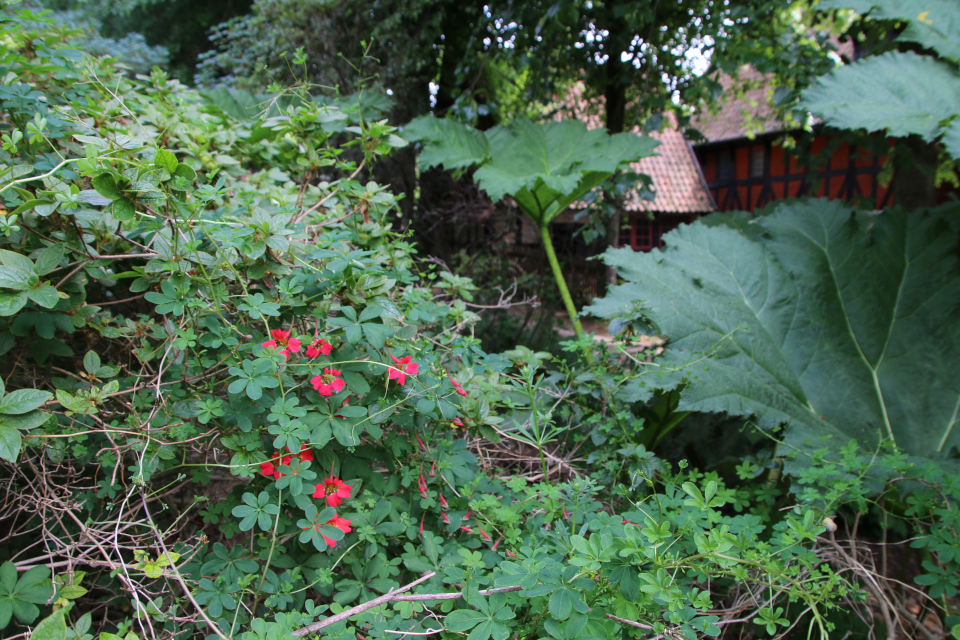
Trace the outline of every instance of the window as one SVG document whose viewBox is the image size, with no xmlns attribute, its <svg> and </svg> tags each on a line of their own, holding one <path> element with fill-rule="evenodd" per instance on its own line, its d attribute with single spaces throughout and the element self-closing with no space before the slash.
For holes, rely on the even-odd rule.
<svg viewBox="0 0 960 640">
<path fill-rule="evenodd" d="M 762 146 L 756 146 L 751 149 L 750 159 L 749 174 L 751 178 L 762 177 L 765 173 L 765 148 Z"/>
<path fill-rule="evenodd" d="M 624 247 L 632 247 L 632 228 L 636 223 L 636 217 L 632 215 L 625 215 L 621 223 L 619 241 L 619 246 Z"/>
<path fill-rule="evenodd" d="M 645 215 L 640 215 L 635 218 L 636 242 L 633 248 L 637 250 L 645 251 L 653 248 L 654 244 L 654 230 L 655 220 Z"/>
<path fill-rule="evenodd" d="M 734 160 L 731 151 L 721 151 L 718 155 L 718 160 L 717 179 L 719 183 L 724 183 L 733 181 L 735 174 L 734 167 L 735 169 Z"/>
</svg>

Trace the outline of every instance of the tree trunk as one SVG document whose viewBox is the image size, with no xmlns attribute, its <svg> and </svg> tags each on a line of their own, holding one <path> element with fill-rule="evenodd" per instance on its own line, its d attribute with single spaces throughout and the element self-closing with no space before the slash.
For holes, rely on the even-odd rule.
<svg viewBox="0 0 960 640">
<path fill-rule="evenodd" d="M 610 135 L 623 132 L 625 124 L 626 108 L 626 86 L 622 69 L 623 63 L 618 58 L 615 62 L 612 56 L 607 62 L 607 84 L 605 92 L 605 117 L 607 130 Z M 624 206 L 624 197 L 617 194 L 614 204 L 614 211 L 611 217 L 606 222 L 605 234 L 600 247 L 601 252 L 616 247 L 619 241 L 620 230 L 622 219 L 621 213 Z M 603 277 L 598 282 L 598 296 L 604 296 L 609 288 L 617 283 L 616 271 L 611 267 L 603 267 Z"/>
</svg>

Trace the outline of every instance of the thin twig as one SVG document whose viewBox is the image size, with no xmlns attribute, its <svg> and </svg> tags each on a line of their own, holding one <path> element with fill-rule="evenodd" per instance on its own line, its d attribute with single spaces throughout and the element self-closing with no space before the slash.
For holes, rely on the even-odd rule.
<svg viewBox="0 0 960 640">
<path fill-rule="evenodd" d="M 210 619 L 202 607 L 198 604 L 182 576 L 166 546 L 156 526 L 151 517 L 148 509 L 145 495 L 141 493 L 141 498 L 145 514 L 161 550 L 168 560 L 174 578 L 179 583 L 185 594 L 199 614 L 214 633 L 223 640 L 231 640 L 220 630 L 219 626 Z"/>
<path fill-rule="evenodd" d="M 399 595 L 403 593 L 434 576 L 435 572 L 431 571 L 415 581 L 396 590 L 392 590 L 384 595 L 330 617 L 297 630 L 293 632 L 293 636 L 302 637 L 326 627 L 333 625 L 377 606 L 393 602 L 416 601 L 452 600 L 464 597 L 464 592 Z M 519 585 L 510 586 L 478 591 L 476 595 L 483 596 L 499 593 L 518 591 L 523 588 Z"/>
<path fill-rule="evenodd" d="M 430 579 L 436 574 L 432 570 L 417 580 L 395 590 L 391 589 L 388 593 L 365 603 L 355 606 L 345 611 L 292 632 L 295 637 L 302 637 L 326 627 L 334 625 L 355 615 L 380 605 L 394 601 L 397 595 L 410 589 Z"/>
</svg>

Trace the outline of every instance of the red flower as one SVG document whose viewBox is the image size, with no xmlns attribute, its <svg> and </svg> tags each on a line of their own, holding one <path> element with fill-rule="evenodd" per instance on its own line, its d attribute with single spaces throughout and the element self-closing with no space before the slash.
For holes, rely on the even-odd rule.
<svg viewBox="0 0 960 640">
<path fill-rule="evenodd" d="M 407 375 L 417 375 L 419 364 L 412 361 L 412 356 L 405 356 L 398 359 L 390 353 L 389 355 L 396 366 L 390 368 L 388 380 L 396 379 L 399 385 L 404 386 Z"/>
<path fill-rule="evenodd" d="M 315 492 L 310 496 L 313 498 L 324 498 L 329 506 L 334 507 L 338 507 L 343 501 L 343 499 L 351 497 L 352 490 L 352 486 L 345 484 L 342 480 L 331 475 L 330 477 L 324 479 L 322 484 L 315 485 Z"/>
<path fill-rule="evenodd" d="M 306 444 L 301 444 L 300 457 L 301 461 L 314 461 L 314 455 L 312 451 Z"/>
<path fill-rule="evenodd" d="M 450 524 L 450 520 L 448 516 L 445 512 L 441 512 L 442 519 L 445 524 Z"/>
<path fill-rule="evenodd" d="M 454 387 L 456 393 L 462 396 L 466 396 L 467 394 L 462 385 L 453 379 L 448 372 L 448 378 Z"/>
<path fill-rule="evenodd" d="M 420 494 L 422 498 L 427 498 L 427 483 L 424 477 L 422 471 L 421 467 L 418 483 L 418 487 Z"/>
<path fill-rule="evenodd" d="M 316 336 L 313 342 L 306 348 L 306 355 L 311 358 L 315 358 L 321 355 L 329 355 L 332 350 L 332 345 L 324 339 Z"/>
<path fill-rule="evenodd" d="M 492 549 L 495 552 L 499 544 L 502 540 L 502 536 L 500 536 L 497 541 L 493 544 Z"/>
<path fill-rule="evenodd" d="M 276 469 L 273 463 L 268 461 L 260 464 L 260 468 L 261 474 L 265 476 L 272 476 L 277 481 L 282 475 Z"/>
<path fill-rule="evenodd" d="M 433 461 L 430 471 L 428 474 L 428 477 L 435 477 L 435 469 L 436 461 Z"/>
<path fill-rule="evenodd" d="M 289 466 L 295 455 L 286 455 L 280 456 L 279 452 L 275 451 L 275 456 L 270 460 L 260 464 L 260 468 L 261 474 L 269 477 L 271 476 L 276 480 L 286 475 L 279 471 L 279 467 L 284 465 Z M 305 444 L 301 444 L 301 451 L 297 454 L 300 461 L 314 461 L 314 456 L 312 450 Z M 285 447 L 286 453 L 290 453 L 289 449 Z"/>
<path fill-rule="evenodd" d="M 352 523 L 348 520 L 335 515 L 334 517 L 325 524 L 334 526 L 340 529 L 344 534 L 352 532 L 350 526 Z M 325 541 L 330 548 L 334 547 L 337 542 L 332 540 L 323 535 Z"/>
<path fill-rule="evenodd" d="M 345 386 L 345 382 L 340 376 L 342 375 L 340 371 L 333 368 L 328 367 L 324 369 L 324 374 L 313 377 L 311 383 L 318 393 L 322 396 L 328 397 L 340 392 Z"/>
<path fill-rule="evenodd" d="M 268 461 L 261 464 L 260 467 L 262 475 L 271 476 L 276 480 L 286 475 L 279 471 L 279 466 L 285 465 L 289 466 L 291 460 L 291 456 L 285 456 L 280 460 L 280 464 L 276 466 L 272 463 L 278 459 L 274 457 L 273 461 Z"/>
<path fill-rule="evenodd" d="M 439 502 L 441 506 L 441 508 L 445 510 L 449 508 L 448 502 L 446 501 L 441 492 L 440 494 L 439 492 Z"/>
<path fill-rule="evenodd" d="M 483 539 L 487 541 L 491 541 L 492 540 L 490 536 L 480 527 L 478 526 L 477 528 L 482 535 Z"/>
<path fill-rule="evenodd" d="M 271 331 L 272 339 L 262 343 L 262 346 L 274 349 L 278 347 L 282 347 L 280 353 L 289 359 L 289 353 L 296 353 L 300 351 L 301 341 L 296 338 L 291 338 L 291 332 L 279 329 L 275 329 Z"/>
<path fill-rule="evenodd" d="M 458 418 L 456 418 L 452 421 L 452 425 L 456 427 L 464 427 L 464 423 Z"/>
</svg>

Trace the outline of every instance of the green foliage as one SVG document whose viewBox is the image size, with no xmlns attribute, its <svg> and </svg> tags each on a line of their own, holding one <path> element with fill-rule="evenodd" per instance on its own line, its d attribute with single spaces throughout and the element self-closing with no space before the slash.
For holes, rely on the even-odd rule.
<svg viewBox="0 0 960 640">
<path fill-rule="evenodd" d="M 425 167 L 440 166 L 450 171 L 478 165 L 474 178 L 495 202 L 509 195 L 538 226 L 548 223 L 573 203 L 624 166 L 650 155 L 659 143 L 651 138 L 632 134 L 609 135 L 602 129 L 589 130 L 582 122 L 569 120 L 537 124 L 521 118 L 508 127 L 500 126 L 484 133 L 451 120 L 425 116 L 404 127 L 403 136 L 410 141 L 425 143 L 419 159 Z"/>
<path fill-rule="evenodd" d="M 956 66 L 947 62 L 909 52 L 889 52 L 879 56 L 866 58 L 852 65 L 845 66 L 822 78 L 804 93 L 804 105 L 833 126 L 851 129 L 863 128 L 869 131 L 886 131 L 893 136 L 919 135 L 929 142 L 942 137 L 948 152 L 955 157 L 960 157 L 960 130 L 955 118 L 960 114 L 957 108 L 960 97 L 960 76 Z"/>
<path fill-rule="evenodd" d="M 164 2 L 149 0 L 108 0 L 104 1 L 78 0 L 43 0 L 42 5 L 54 10 L 51 17 L 60 24 L 84 30 L 83 36 L 76 40 L 75 46 L 96 56 L 106 55 L 117 58 L 134 73 L 149 73 L 153 66 L 164 68 L 170 75 L 185 83 L 192 83 L 198 56 L 211 48 L 208 32 L 220 23 L 249 12 L 251 0 L 175 0 Z"/>
<path fill-rule="evenodd" d="M 50 392 L 33 389 L 19 389 L 6 394 L 2 382 L 0 382 L 0 437 L 0 458 L 12 462 L 16 460 L 20 450 L 22 441 L 21 431 L 33 430 L 42 425 L 48 420 L 49 414 L 38 409 L 54 395 Z"/>
<path fill-rule="evenodd" d="M 89 60 L 65 46 L 74 35 L 45 25 L 36 15 L 0 13 L 0 124 L 0 188 L 5 234 L 0 240 L 0 285 L 8 313 L 0 316 L 0 424 L 5 434 L 0 480 L 14 499 L 0 567 L 0 608 L 5 635 L 40 633 L 59 638 L 224 638 L 279 640 L 318 623 L 324 636 L 384 638 L 442 628 L 478 640 L 532 637 L 612 639 L 648 631 L 691 640 L 737 624 L 740 630 L 807 625 L 822 639 L 833 631 L 828 615 L 842 603 L 861 598 L 825 562 L 820 541 L 827 506 L 792 500 L 774 480 L 759 483 L 760 455 L 738 466 L 745 485 L 660 460 L 651 449 L 682 417 L 673 393 L 641 407 L 621 391 L 649 377 L 635 360 L 601 349 L 588 365 L 520 347 L 502 355 L 484 353 L 469 330 L 477 320 L 466 304 L 478 291 L 470 281 L 419 262 L 405 235 L 392 228 L 397 199 L 364 172 L 404 143 L 387 121 L 374 121 L 366 89 L 353 98 L 313 97 L 301 86 L 269 99 L 232 93 L 201 95 L 160 73 L 130 79 L 107 60 Z M 521 125 L 482 134 L 480 182 L 525 201 L 543 228 L 560 206 L 621 165 L 650 152 L 650 141 L 586 132 L 580 124 Z M 952 585 L 947 537 L 933 539 L 929 587 L 947 595 Z M 503 439 L 521 461 L 504 470 L 490 467 L 489 442 Z M 412 599 L 389 598 L 331 624 L 333 615 L 416 582 Z M 724 621 L 715 611 L 740 597 L 742 587 L 765 595 Z M 634 359 L 660 361 L 649 341 Z M 947 519 L 939 503 L 917 517 Z M 569 353 L 583 353 L 588 339 L 564 344 Z M 533 164 L 522 172 L 509 153 L 522 154 Z"/>
<path fill-rule="evenodd" d="M 929 597 L 944 601 L 955 596 L 960 585 L 960 526 L 955 507 L 960 499 L 960 489 L 955 471 L 949 466 L 942 466 L 928 460 L 919 460 L 885 448 L 872 452 L 861 452 L 852 440 L 837 456 L 827 449 L 820 449 L 812 453 L 809 463 L 801 466 L 796 478 L 799 498 L 809 503 L 823 506 L 828 512 L 843 513 L 849 518 L 858 518 L 871 511 L 882 511 L 884 519 L 884 528 L 895 529 L 901 528 L 912 533 L 907 554 L 918 554 L 920 569 L 914 577 L 914 583 L 928 588 Z M 959 619 L 946 608 L 946 623 Z"/>
<path fill-rule="evenodd" d="M 483 132 L 448 119 L 439 120 L 431 115 L 416 119 L 405 127 L 403 134 L 406 140 L 425 143 L 420 157 L 425 167 L 438 166 L 453 170 L 479 165 L 474 177 L 478 184 L 496 202 L 510 195 L 538 228 L 561 297 L 578 336 L 583 333 L 574 304 L 566 285 L 548 230 L 549 223 L 579 199 L 630 163 L 651 155 L 658 142 L 649 137 L 625 133 L 610 135 L 603 129 L 588 130 L 582 122 L 569 120 L 536 124 L 524 119 Z"/>
<path fill-rule="evenodd" d="M 8 627 L 13 616 L 22 624 L 32 624 L 40 614 L 40 609 L 36 606 L 48 603 L 53 595 L 53 589 L 50 582 L 50 570 L 45 566 L 34 567 L 18 577 L 17 571 L 13 563 L 5 562 L 0 567 L 0 630 Z"/>
<path fill-rule="evenodd" d="M 648 398 L 653 390 L 685 384 L 679 409 L 755 417 L 760 427 L 768 430 L 787 423 L 786 440 L 795 445 L 833 434 L 841 443 L 853 438 L 869 449 L 888 438 L 906 452 L 920 455 L 949 454 L 960 442 L 954 414 L 959 393 L 951 374 L 959 356 L 952 310 L 960 298 L 960 275 L 956 266 L 955 223 L 948 209 L 909 213 L 895 209 L 878 214 L 859 213 L 838 202 L 810 201 L 781 204 L 755 220 L 732 216 L 686 226 L 666 237 L 667 249 L 642 255 L 621 249 L 607 254 L 607 259 L 627 282 L 587 309 L 591 313 L 625 323 L 645 319 L 670 338 L 670 358 L 647 368 L 647 374 L 623 388 L 630 399 Z"/>
<path fill-rule="evenodd" d="M 102 36 L 103 24 L 101 20 L 96 19 L 89 7 L 84 9 L 66 10 L 54 10 L 48 17 L 69 31 L 80 30 L 80 34 L 72 40 L 72 45 L 96 57 L 106 56 L 119 60 L 130 73 L 149 73 L 154 66 L 165 67 L 169 61 L 169 50 L 163 46 L 151 46 L 141 32 L 133 32 L 121 34 L 113 30 L 117 37 L 106 37 Z M 137 27 L 143 30 L 142 22 Z M 61 4 L 53 2 L 47 5 Z"/>
<path fill-rule="evenodd" d="M 851 9 L 862 15 L 878 20 L 892 20 L 902 23 L 905 28 L 896 36 L 898 41 L 918 43 L 925 49 L 930 49 L 956 63 L 960 63 L 960 25 L 956 3 L 946 0 L 929 0 L 919 5 L 908 0 L 823 0 L 818 8 L 822 10 L 839 9 Z"/>
<path fill-rule="evenodd" d="M 832 0 L 821 5 L 821 9 L 852 8 L 873 18 L 905 22 L 907 27 L 896 37 L 898 42 L 916 43 L 938 54 L 939 58 L 906 51 L 891 51 L 878 56 L 864 58 L 853 64 L 843 66 L 822 77 L 803 93 L 802 105 L 835 127 L 847 129 L 886 130 L 893 136 L 919 135 L 927 141 L 940 140 L 951 157 L 960 159 L 960 111 L 957 106 L 960 95 L 960 48 L 956 45 L 960 13 L 956 4 L 945 0 L 918 5 L 894 0 Z"/>
</svg>

